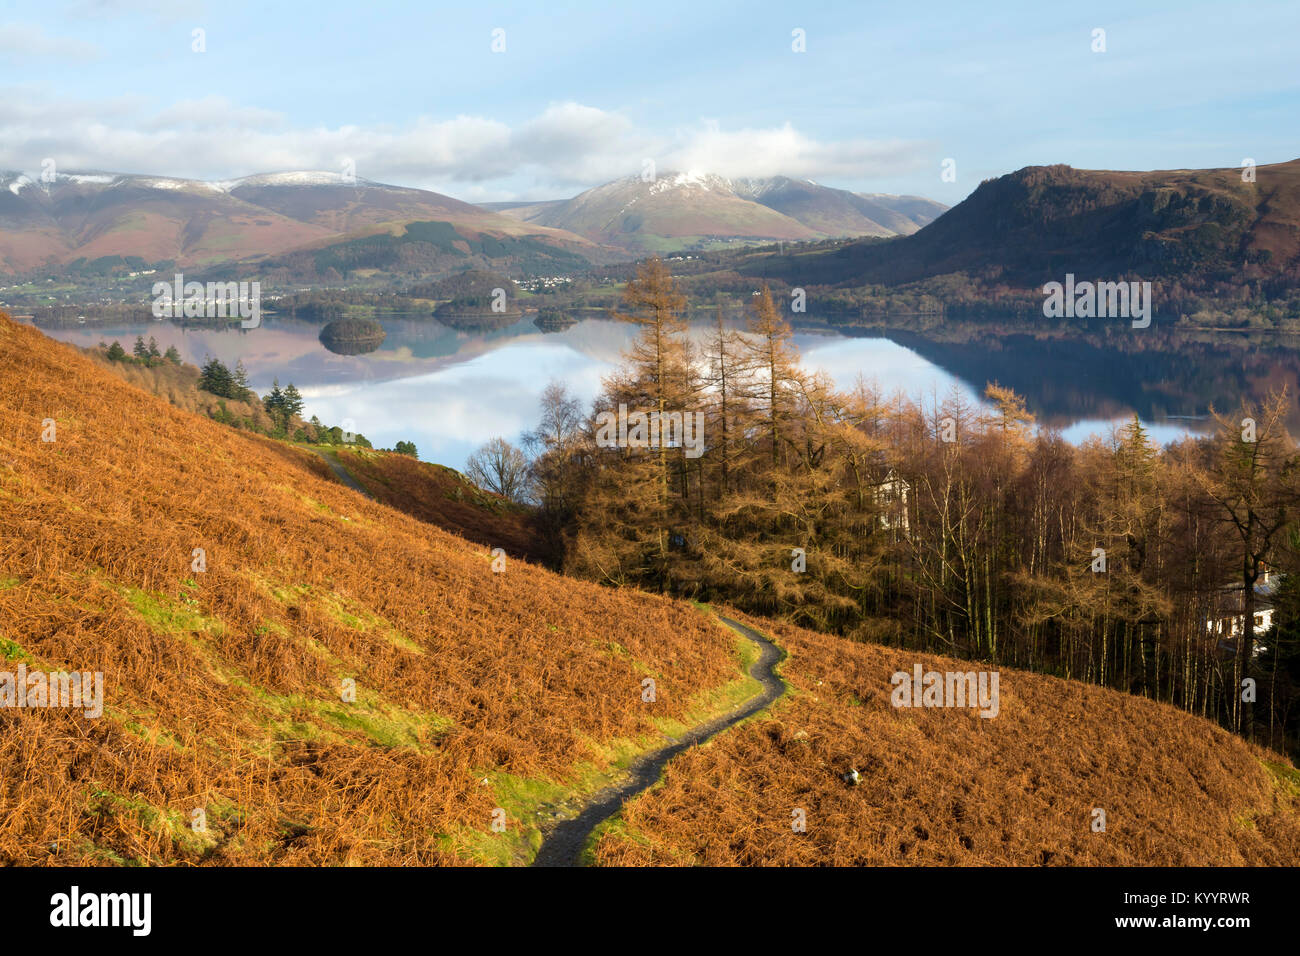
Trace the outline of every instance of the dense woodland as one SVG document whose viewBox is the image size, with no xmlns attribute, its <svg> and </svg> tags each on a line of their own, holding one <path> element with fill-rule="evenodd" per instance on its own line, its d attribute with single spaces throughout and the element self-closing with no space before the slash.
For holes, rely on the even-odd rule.
<svg viewBox="0 0 1300 956">
<path fill-rule="evenodd" d="M 686 301 L 662 261 L 643 264 L 617 317 L 640 326 L 636 342 L 592 409 L 585 409 L 557 383 L 546 391 L 541 421 L 521 454 L 498 441 L 473 463 L 476 480 L 537 502 L 559 566 L 584 578 L 724 603 L 835 634 L 1094 682 L 1174 704 L 1276 748 L 1294 751 L 1300 725 L 1300 540 L 1294 519 L 1300 500 L 1300 458 L 1283 424 L 1288 397 L 1276 393 L 1259 406 L 1222 411 L 1216 436 L 1158 448 L 1137 421 L 1078 447 L 1035 423 L 1019 395 L 990 383 L 985 407 L 970 407 L 955 396 L 919 403 L 860 382 L 846 390 L 801 367 L 788 323 L 766 290 L 755 298 L 746 332 L 718 325 L 700 348 L 687 336 Z M 704 411 L 704 453 L 690 458 L 681 446 L 599 448 L 594 415 L 621 404 L 650 412 Z M 1253 639 L 1233 636 L 1232 621 L 1250 620 L 1270 602 L 1259 589 L 1271 570 L 1277 626 Z"/>
</svg>

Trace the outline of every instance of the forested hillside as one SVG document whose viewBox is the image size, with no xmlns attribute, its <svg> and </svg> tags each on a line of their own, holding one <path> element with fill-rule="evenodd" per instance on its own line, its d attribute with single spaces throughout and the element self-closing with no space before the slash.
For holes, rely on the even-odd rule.
<svg viewBox="0 0 1300 956">
<path fill-rule="evenodd" d="M 746 333 L 723 325 L 694 350 L 682 319 L 687 303 L 663 264 L 652 260 L 629 287 L 625 319 L 640 324 L 640 338 L 591 410 L 634 409 L 701 414 L 704 439 L 698 455 L 671 440 L 656 447 L 600 447 L 596 418 L 557 388 L 549 391 L 542 421 L 533 439 L 535 494 L 566 571 L 611 585 L 631 585 L 742 608 L 855 639 L 994 662 L 1097 683 L 1174 704 L 1278 747 L 1295 746 L 1300 686 L 1300 563 L 1296 523 L 1300 500 L 1300 458 L 1285 426 L 1288 397 L 1277 393 L 1257 406 L 1222 408 L 1217 435 L 1159 448 L 1136 420 L 1107 437 L 1072 446 L 1051 430 L 1038 428 L 1018 395 L 990 382 L 985 411 L 947 395 L 923 401 L 881 393 L 866 381 L 845 389 L 801 367 L 789 327 L 766 292 L 757 297 Z M 1276 626 L 1242 641 L 1231 630 L 1266 605 L 1276 606 Z"/>
</svg>

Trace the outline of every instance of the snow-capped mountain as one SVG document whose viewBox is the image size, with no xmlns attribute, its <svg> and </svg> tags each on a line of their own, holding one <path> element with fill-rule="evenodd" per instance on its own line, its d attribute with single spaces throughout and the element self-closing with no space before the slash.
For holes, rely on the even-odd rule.
<svg viewBox="0 0 1300 956">
<path fill-rule="evenodd" d="M 161 176 L 78 170 L 43 176 L 39 171 L 0 171 L 0 272 L 21 273 L 107 257 L 131 257 L 150 263 L 204 264 L 271 256 L 378 232 L 392 232 L 408 222 L 444 223 L 472 244 L 474 236 L 525 237 L 577 251 L 593 248 L 590 241 L 538 225 L 531 225 L 431 191 L 392 186 L 334 172 L 298 171 L 259 174 L 225 181 L 207 181 Z"/>
<path fill-rule="evenodd" d="M 532 203 L 497 203 L 484 206 L 528 222 L 559 228 L 634 251 L 681 249 L 721 241 L 807 240 L 819 238 L 910 234 L 941 214 L 947 207 L 917 196 L 862 195 L 784 176 L 757 179 L 733 179 L 700 171 L 668 172 L 647 180 L 634 175 L 595 187 L 569 200 Z"/>
</svg>

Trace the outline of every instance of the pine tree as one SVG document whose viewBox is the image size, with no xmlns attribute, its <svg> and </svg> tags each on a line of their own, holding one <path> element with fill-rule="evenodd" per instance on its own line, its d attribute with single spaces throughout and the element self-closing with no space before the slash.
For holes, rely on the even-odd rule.
<svg viewBox="0 0 1300 956">
<path fill-rule="evenodd" d="M 247 369 L 243 366 L 242 359 L 237 361 L 237 365 L 232 373 L 232 385 L 235 392 L 235 397 L 243 399 L 247 399 L 251 393 L 251 389 L 249 385 Z"/>
<path fill-rule="evenodd" d="M 126 361 L 128 357 L 127 353 L 118 341 L 114 341 L 107 351 L 106 354 L 109 359 L 116 362 Z"/>
<path fill-rule="evenodd" d="M 287 430 L 288 418 L 286 411 L 284 391 L 279 387 L 278 378 L 273 381 L 273 388 L 263 400 L 263 405 L 265 410 L 278 430 Z"/>
<path fill-rule="evenodd" d="M 232 395 L 233 382 L 229 370 L 219 359 L 213 358 L 203 366 L 198 383 L 198 388 L 209 392 L 215 395 L 227 398 L 236 397 Z"/>
<path fill-rule="evenodd" d="M 1214 457 L 1209 472 L 1201 475 L 1206 495 L 1215 503 L 1225 536 L 1233 539 L 1242 591 L 1241 610 L 1242 630 L 1235 649 L 1231 696 L 1233 728 L 1253 737 L 1253 706 L 1241 700 L 1241 683 L 1247 676 L 1254 656 L 1256 583 L 1284 545 L 1287 531 L 1300 513 L 1300 456 L 1286 434 L 1286 418 L 1290 407 L 1286 389 L 1269 393 L 1256 409 L 1243 401 L 1239 415 L 1220 415 L 1211 408 L 1220 430 L 1213 440 Z"/>
<path fill-rule="evenodd" d="M 282 393 L 283 407 L 286 418 L 290 419 L 301 414 L 304 404 L 303 400 L 299 392 L 293 384 L 289 383 Z"/>
<path fill-rule="evenodd" d="M 133 354 L 138 360 L 147 361 L 149 354 L 148 348 L 142 336 L 137 336 L 133 349 Z"/>
<path fill-rule="evenodd" d="M 175 346 L 169 346 L 164 354 L 164 360 L 169 363 L 175 366 L 180 366 L 182 363 L 182 358 Z"/>
</svg>

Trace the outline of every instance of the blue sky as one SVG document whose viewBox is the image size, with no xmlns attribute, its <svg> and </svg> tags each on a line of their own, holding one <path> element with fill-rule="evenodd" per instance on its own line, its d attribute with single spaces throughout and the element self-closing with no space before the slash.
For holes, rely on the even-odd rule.
<svg viewBox="0 0 1300 956">
<path fill-rule="evenodd" d="M 858 191 L 916 193 L 954 204 L 985 179 L 1026 165 L 1060 162 L 1084 168 L 1138 169 L 1237 165 L 1247 156 L 1262 164 L 1300 157 L 1299 2 L 951 3 L 832 3 L 706 2 L 505 4 L 157 2 L 153 0 L 17 0 L 0 10 L 0 169 L 35 170 L 52 157 L 61 170 L 96 169 L 215 179 L 286 169 L 339 169 L 349 159 L 363 178 L 431 188 L 471 201 L 565 196 L 621 175 L 638 175 L 645 158 L 664 169 L 689 168 L 735 176 L 787 173 Z M 940 179 L 945 158 L 955 159 L 956 182 Z M 806 53 L 790 49 L 796 27 L 806 33 Z M 492 30 L 505 30 L 505 52 L 492 52 Z M 193 52 L 192 30 L 205 30 L 206 52 Z M 1106 52 L 1091 51 L 1096 28 L 1105 30 Z"/>
</svg>

